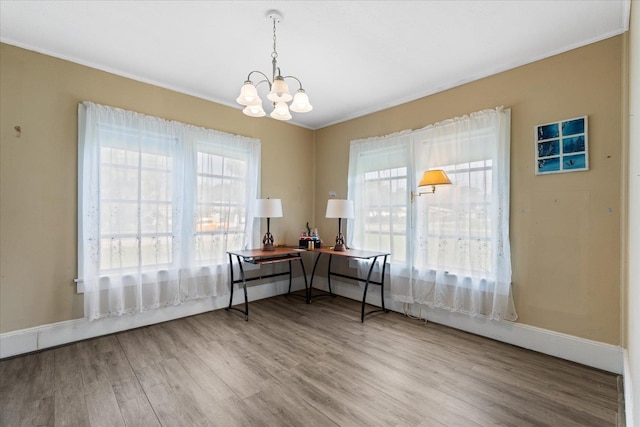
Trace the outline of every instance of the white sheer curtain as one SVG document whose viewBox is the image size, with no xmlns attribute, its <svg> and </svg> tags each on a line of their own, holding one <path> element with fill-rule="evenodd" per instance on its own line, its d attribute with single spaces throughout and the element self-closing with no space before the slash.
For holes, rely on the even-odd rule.
<svg viewBox="0 0 640 427">
<path fill-rule="evenodd" d="M 348 199 L 353 200 L 355 213 L 354 218 L 347 221 L 347 247 L 365 249 L 390 253 L 388 271 L 391 276 L 396 273 L 399 267 L 406 264 L 408 252 L 407 230 L 409 229 L 407 200 L 409 184 L 409 168 L 411 145 L 411 132 L 405 131 L 381 137 L 375 137 L 351 142 L 350 148 L 348 186 Z M 368 261 L 357 261 L 360 277 L 366 275 L 370 266 Z M 375 267 L 378 274 L 382 272 L 381 260 Z"/>
<path fill-rule="evenodd" d="M 407 204 L 411 133 L 407 131 L 390 135 L 351 142 L 350 150 L 348 185 L 348 199 L 354 200 L 355 218 L 348 220 L 347 247 L 391 252 L 391 263 L 406 262 L 407 250 L 408 208 Z"/>
<path fill-rule="evenodd" d="M 408 131 L 384 137 L 351 142 L 349 180 L 349 196 L 359 208 L 355 219 L 349 221 L 350 241 L 353 247 L 372 250 L 388 250 L 392 251 L 391 292 L 394 300 L 410 304 L 415 303 L 497 320 L 513 320 L 517 318 L 511 293 L 511 267 L 509 237 L 509 197 L 510 111 L 497 108 L 437 123 L 416 131 Z M 425 194 L 410 201 L 409 193 L 416 185 L 424 171 L 436 168 L 445 169 L 454 184 L 450 186 L 439 186 L 434 194 Z M 393 156 L 378 156 L 379 162 L 371 162 L 372 154 L 388 148 L 392 146 L 404 153 L 405 161 L 402 167 Z M 377 212 L 371 200 L 394 200 Z M 379 185 L 376 191 L 367 190 L 376 180 L 376 174 L 386 186 Z M 400 176 L 404 166 L 407 177 Z"/>
<path fill-rule="evenodd" d="M 414 218 L 411 276 L 409 288 L 396 288 L 398 299 L 474 315 L 482 315 L 495 320 L 513 320 L 517 318 L 511 292 L 511 266 L 509 232 L 510 132 L 510 110 L 497 109 L 479 112 L 434 124 L 414 133 L 414 171 L 417 178 L 423 171 L 436 168 L 445 170 L 454 185 L 438 187 L 435 194 L 428 194 L 416 199 L 413 210 Z"/>
<path fill-rule="evenodd" d="M 258 194 L 260 162 L 260 141 L 83 101 L 79 106 L 79 247 L 78 274 L 84 284 L 85 316 L 90 319 L 137 312 L 168 305 L 176 305 L 190 299 L 214 296 L 228 290 L 226 249 L 240 249 L 256 244 L 259 237 L 253 226 L 253 203 Z"/>
</svg>

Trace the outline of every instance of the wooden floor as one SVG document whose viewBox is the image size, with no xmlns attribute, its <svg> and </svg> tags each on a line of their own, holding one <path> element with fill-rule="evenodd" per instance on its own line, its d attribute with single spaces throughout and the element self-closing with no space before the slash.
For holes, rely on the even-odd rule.
<svg viewBox="0 0 640 427">
<path fill-rule="evenodd" d="M 359 303 L 341 297 L 316 299 L 310 306 L 297 298 L 282 296 L 250 303 L 250 320 L 246 323 L 239 312 L 218 311 L 102 337 L 0 362 L 1 426 L 38 425 L 75 426 L 190 426 L 194 425 L 321 426 L 599 426 L 616 426 L 618 407 L 617 376 L 431 323 L 424 324 L 396 313 L 376 314 L 359 323 Z"/>
</svg>

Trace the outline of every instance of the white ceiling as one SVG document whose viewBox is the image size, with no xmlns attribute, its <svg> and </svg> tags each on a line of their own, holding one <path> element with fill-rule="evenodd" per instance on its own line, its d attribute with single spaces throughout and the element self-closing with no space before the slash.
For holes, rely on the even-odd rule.
<svg viewBox="0 0 640 427">
<path fill-rule="evenodd" d="M 305 114 L 293 113 L 293 123 L 313 130 L 374 112 L 622 33 L 628 29 L 630 0 L 613 0 L 391 1 L 28 1 L 0 0 L 0 41 L 209 100 L 242 110 L 235 100 L 248 73 L 254 69 L 271 74 L 272 23 L 265 15 L 269 9 L 278 9 L 285 16 L 277 28 L 278 63 L 284 75 L 294 75 L 301 80 L 315 109 Z M 271 110 L 264 96 L 267 113 Z M 292 92 L 298 87 L 291 83 Z"/>
</svg>

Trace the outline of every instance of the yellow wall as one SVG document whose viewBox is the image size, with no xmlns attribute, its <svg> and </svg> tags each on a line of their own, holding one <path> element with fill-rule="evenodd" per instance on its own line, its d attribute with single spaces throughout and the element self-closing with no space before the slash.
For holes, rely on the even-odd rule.
<svg viewBox="0 0 640 427">
<path fill-rule="evenodd" d="M 514 292 L 519 322 L 611 344 L 620 344 L 620 228 L 622 37 L 616 37 L 371 115 L 313 132 L 273 120 L 247 118 L 234 109 L 10 46 L 0 44 L 0 234 L 0 333 L 82 317 L 82 295 L 75 295 L 76 257 L 77 102 L 87 100 L 233 133 L 259 138 L 262 142 L 262 195 L 282 198 L 287 221 L 273 220 L 271 229 L 279 242 L 294 243 L 307 220 L 318 227 L 324 240 L 332 239 L 337 225 L 323 217 L 329 190 L 346 196 L 349 140 L 423 127 L 437 121 L 501 105 L 512 109 L 511 230 Z M 589 115 L 590 171 L 542 176 L 534 176 L 533 126 L 538 124 L 583 115 Z M 315 176 L 309 172 L 309 159 L 315 159 Z M 12 127 L 20 124 L 23 134 L 17 138 Z"/>
<path fill-rule="evenodd" d="M 350 140 L 387 134 L 406 129 L 417 129 L 438 121 L 501 105 L 512 109 L 511 156 L 511 232 L 514 297 L 521 323 L 612 344 L 620 344 L 620 296 L 621 158 L 622 136 L 621 128 L 622 82 L 622 36 L 609 39 L 380 112 L 316 131 L 316 215 L 318 227 L 324 237 L 335 235 L 336 224 L 323 218 L 329 190 L 337 191 L 339 197 L 346 197 L 349 145 Z M 589 171 L 539 176 L 534 176 L 534 125 L 583 115 L 589 115 Z"/>
<path fill-rule="evenodd" d="M 83 317 L 83 296 L 75 293 L 77 239 L 77 103 L 86 100 L 204 127 L 257 138 L 262 141 L 262 197 L 281 198 L 287 221 L 273 219 L 271 229 L 278 243 L 293 243 L 312 214 L 313 177 L 308 173 L 308 163 L 294 160 L 313 158 L 313 131 L 268 119 L 255 119 L 244 116 L 241 111 L 199 99 L 4 44 L 0 46 L 0 333 Z M 13 126 L 21 126 L 22 134 L 17 138 Z"/>
</svg>

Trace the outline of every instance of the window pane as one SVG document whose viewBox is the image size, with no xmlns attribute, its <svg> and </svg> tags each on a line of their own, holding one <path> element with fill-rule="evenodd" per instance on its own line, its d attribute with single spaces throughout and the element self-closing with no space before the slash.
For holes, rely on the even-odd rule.
<svg viewBox="0 0 640 427">
<path fill-rule="evenodd" d="M 141 171 L 141 199 L 144 200 L 171 201 L 171 175 L 170 171 L 164 170 L 153 170 L 145 169 Z"/>
<path fill-rule="evenodd" d="M 246 175 L 246 162 L 236 159 L 226 158 L 224 164 L 224 175 L 228 176 L 239 177 Z"/>
<path fill-rule="evenodd" d="M 407 239 L 406 235 L 398 234 L 393 235 L 393 246 L 391 250 L 395 262 L 400 263 L 406 263 L 407 259 L 406 252 L 407 254 Z"/>
<path fill-rule="evenodd" d="M 122 201 L 103 201 L 101 204 L 100 221 L 101 220 L 100 226 L 102 236 L 135 235 L 138 231 L 138 204 L 134 201 L 130 202 Z"/>
<path fill-rule="evenodd" d="M 154 154 L 146 153 L 142 152 L 141 155 L 141 167 L 144 168 L 166 170 L 171 170 L 172 166 L 172 159 L 170 156 Z"/>
<path fill-rule="evenodd" d="M 213 261 L 222 262 L 226 254 L 222 248 L 237 249 L 242 247 L 244 240 L 244 231 L 246 223 L 246 183 L 242 177 L 247 173 L 247 165 L 246 161 L 217 155 L 206 152 L 198 152 L 197 202 L 196 221 L 195 226 L 197 235 L 196 240 L 196 260 L 201 263 L 208 263 Z"/>
<path fill-rule="evenodd" d="M 169 202 L 165 203 L 145 203 L 141 205 L 141 232 L 144 234 L 154 234 L 159 233 L 163 234 L 167 233 L 171 234 L 171 206 Z"/>
<path fill-rule="evenodd" d="M 138 173 L 137 169 L 131 167 L 111 164 L 103 164 L 100 173 L 100 194 L 102 199 L 116 199 L 137 200 L 139 187 L 138 182 Z"/>
<path fill-rule="evenodd" d="M 204 175 L 200 175 L 197 179 L 198 191 L 198 202 L 204 202 L 213 203 L 220 200 L 223 192 L 223 179 L 220 177 Z"/>
<path fill-rule="evenodd" d="M 224 247 L 223 243 L 224 235 L 220 234 L 202 234 L 197 236 L 195 242 L 196 254 L 196 258 L 202 261 L 213 260 L 222 256 L 224 256 Z"/>
<path fill-rule="evenodd" d="M 171 261 L 170 257 L 171 251 L 171 236 L 156 236 L 152 237 L 142 237 L 141 242 L 141 267 L 168 265 Z"/>
<path fill-rule="evenodd" d="M 398 167 L 371 171 L 364 173 L 365 180 L 363 184 L 364 196 L 363 201 L 366 214 L 363 225 L 364 233 L 364 248 L 371 250 L 385 251 L 392 252 L 392 262 L 406 262 L 407 244 L 406 233 L 408 220 L 407 215 L 408 192 L 407 187 L 407 167 Z"/>
<path fill-rule="evenodd" d="M 138 239 L 134 237 L 130 238 L 105 238 L 101 239 L 101 270 L 121 269 L 134 268 L 138 266 Z"/>
</svg>

